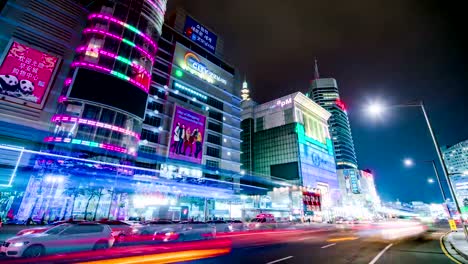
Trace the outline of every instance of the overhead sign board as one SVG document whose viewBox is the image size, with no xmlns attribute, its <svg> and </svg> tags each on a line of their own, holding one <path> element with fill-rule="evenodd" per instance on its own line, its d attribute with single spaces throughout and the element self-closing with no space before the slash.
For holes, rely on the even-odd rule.
<svg viewBox="0 0 468 264">
<path fill-rule="evenodd" d="M 186 16 L 186 19 L 184 29 L 184 34 L 193 41 L 209 51 L 215 54 L 217 39 L 217 35 L 211 32 L 205 27 L 196 21 L 190 16 Z"/>
</svg>

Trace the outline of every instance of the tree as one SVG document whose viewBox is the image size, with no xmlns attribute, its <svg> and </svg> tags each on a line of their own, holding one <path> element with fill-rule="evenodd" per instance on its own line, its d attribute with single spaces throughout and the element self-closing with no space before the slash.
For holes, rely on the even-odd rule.
<svg viewBox="0 0 468 264">
<path fill-rule="evenodd" d="M 91 200 L 98 195 L 100 191 L 97 189 L 93 188 L 91 189 L 87 189 L 86 193 L 89 195 L 86 205 L 84 215 L 84 220 L 87 220 L 88 208 Z"/>
<path fill-rule="evenodd" d="M 72 188 L 68 188 L 62 193 L 66 196 L 70 196 L 72 197 L 72 201 L 71 208 L 70 218 L 73 219 L 75 203 L 76 197 L 80 195 L 84 195 L 85 193 L 83 189 L 75 187 L 70 187 Z M 68 207 L 68 198 L 65 207 L 65 211 L 63 215 L 63 218 L 66 218 L 68 213 L 67 211 Z"/>
<path fill-rule="evenodd" d="M 96 217 L 97 213 L 101 198 L 103 194 L 103 190 L 104 190 L 103 188 L 99 188 L 98 193 L 97 191 L 96 195 L 98 198 L 98 199 L 95 209 L 93 219 L 93 221 L 96 221 Z"/>
</svg>

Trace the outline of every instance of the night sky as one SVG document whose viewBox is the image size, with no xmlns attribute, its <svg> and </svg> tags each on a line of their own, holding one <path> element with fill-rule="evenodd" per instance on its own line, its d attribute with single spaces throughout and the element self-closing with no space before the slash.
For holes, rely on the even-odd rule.
<svg viewBox="0 0 468 264">
<path fill-rule="evenodd" d="M 354 1 L 278 0 L 169 0 L 168 9 L 173 10 L 174 6 L 180 5 L 201 22 L 225 39 L 225 59 L 237 68 L 242 77 L 246 73 L 254 101 L 263 102 L 297 91 L 307 92 L 312 77 L 314 56 L 318 58 L 321 77 L 332 77 L 337 79 L 342 99 L 347 105 L 360 168 L 369 168 L 374 171 L 378 190 L 383 200 L 438 202 L 442 201 L 438 185 L 427 183 L 427 178 L 435 176 L 429 164 L 418 164 L 412 168 L 402 167 L 402 161 L 406 156 L 418 160 L 437 159 L 436 154 L 421 112 L 417 109 L 394 109 L 377 120 L 364 113 L 363 108 L 369 103 L 377 100 L 391 104 L 423 99 L 441 145 L 454 144 L 468 138 L 467 79 L 462 77 L 468 76 L 466 42 L 463 38 L 465 33 L 465 13 L 454 2 L 425 0 L 418 1 L 402 0 L 383 1 L 369 0 Z"/>
</svg>

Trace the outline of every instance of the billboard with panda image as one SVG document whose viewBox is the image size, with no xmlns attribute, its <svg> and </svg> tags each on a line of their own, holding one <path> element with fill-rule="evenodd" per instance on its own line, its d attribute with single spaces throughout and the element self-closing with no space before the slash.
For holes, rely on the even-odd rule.
<svg viewBox="0 0 468 264">
<path fill-rule="evenodd" d="M 42 108 L 46 100 L 47 94 L 53 80 L 59 64 L 60 58 L 18 42 L 16 41 L 11 41 L 4 55 L 0 65 L 0 96 L 6 100 L 24 104 L 38 108 Z"/>
</svg>

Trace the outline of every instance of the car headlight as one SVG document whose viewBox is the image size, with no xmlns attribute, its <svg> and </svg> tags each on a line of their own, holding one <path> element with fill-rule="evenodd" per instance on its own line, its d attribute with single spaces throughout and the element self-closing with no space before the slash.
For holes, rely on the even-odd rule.
<svg viewBox="0 0 468 264">
<path fill-rule="evenodd" d="M 27 231 L 21 234 L 21 235 L 25 235 L 32 234 L 35 232 L 31 230 L 32 231 Z"/>
<path fill-rule="evenodd" d="M 17 242 L 13 243 L 13 247 L 21 247 L 30 243 L 26 241 L 27 242 Z"/>
<path fill-rule="evenodd" d="M 173 232 L 169 232 L 165 233 L 165 236 L 170 236 L 174 234 Z"/>
</svg>

